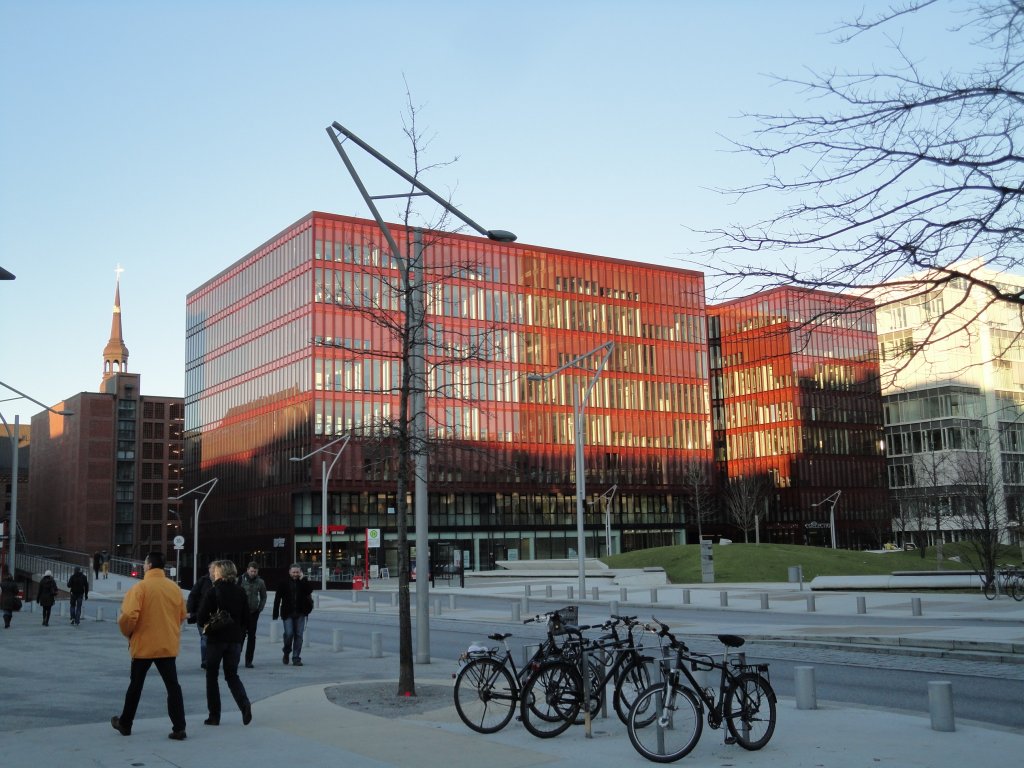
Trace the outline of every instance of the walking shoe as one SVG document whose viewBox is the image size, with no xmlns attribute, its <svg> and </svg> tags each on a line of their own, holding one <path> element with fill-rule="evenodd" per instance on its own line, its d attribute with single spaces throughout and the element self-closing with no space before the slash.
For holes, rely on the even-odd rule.
<svg viewBox="0 0 1024 768">
<path fill-rule="evenodd" d="M 212 726 L 219 726 L 219 717 L 209 716 L 204 722 L 204 724 Z"/>
<path fill-rule="evenodd" d="M 185 730 L 177 731 L 179 730 L 173 730 L 168 736 L 169 739 L 181 741 L 186 740 L 187 736 Z"/>
<path fill-rule="evenodd" d="M 119 732 L 123 736 L 131 736 L 131 731 L 130 727 L 126 727 L 121 725 L 119 718 L 119 716 L 113 716 L 110 721 L 113 728 Z"/>
<path fill-rule="evenodd" d="M 242 721 L 243 725 L 247 725 L 251 723 L 252 719 L 251 704 L 247 703 L 242 709 Z"/>
<path fill-rule="evenodd" d="M 286 665 L 289 664 L 289 654 L 284 652 L 282 660 L 282 663 Z"/>
<path fill-rule="evenodd" d="M 295 659 L 291 662 L 293 666 L 303 666 L 303 662 L 299 659 Z"/>
<path fill-rule="evenodd" d="M 245 666 L 245 668 L 249 668 L 250 669 L 254 668 L 254 665 L 251 663 L 246 663 Z"/>
</svg>

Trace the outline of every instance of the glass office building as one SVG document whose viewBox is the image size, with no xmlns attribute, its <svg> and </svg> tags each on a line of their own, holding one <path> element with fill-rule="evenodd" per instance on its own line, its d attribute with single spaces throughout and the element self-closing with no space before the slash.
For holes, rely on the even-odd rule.
<svg viewBox="0 0 1024 768">
<path fill-rule="evenodd" d="M 712 461 L 704 276 L 696 272 L 468 236 L 426 232 L 423 237 L 429 451 L 429 531 L 435 562 L 451 562 L 453 551 L 468 559 L 468 568 L 487 568 L 495 560 L 576 556 L 573 397 L 595 377 L 595 358 L 544 381 L 531 380 L 611 340 L 615 345 L 585 407 L 586 554 L 606 554 L 606 515 L 612 552 L 684 541 L 684 487 L 678 475 L 684 463 Z M 202 508 L 200 551 L 245 560 L 253 556 L 269 569 L 318 558 L 321 545 L 321 459 L 290 462 L 343 435 L 352 436 L 328 480 L 329 568 L 359 566 L 367 528 L 380 529 L 383 546 L 375 564 L 394 568 L 397 560 L 394 425 L 404 364 L 396 332 L 406 311 L 400 271 L 373 221 L 315 212 L 301 219 L 190 293 L 187 299 L 184 490 L 217 476 L 219 483 Z M 402 225 L 390 228 L 402 250 L 412 237 Z"/>
<path fill-rule="evenodd" d="M 807 289 L 779 288 L 709 307 L 711 386 L 715 462 L 724 483 L 739 477 L 762 478 L 770 488 L 760 526 L 762 540 L 784 543 L 830 545 L 832 517 L 835 521 L 836 544 L 844 549 L 878 546 L 892 536 L 886 485 L 881 399 L 873 301 Z M 825 501 L 839 490 L 835 507 Z"/>
</svg>

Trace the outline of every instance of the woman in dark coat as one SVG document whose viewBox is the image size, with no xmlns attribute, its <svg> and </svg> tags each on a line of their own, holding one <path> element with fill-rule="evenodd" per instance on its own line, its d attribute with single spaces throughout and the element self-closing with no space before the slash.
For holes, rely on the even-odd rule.
<svg viewBox="0 0 1024 768">
<path fill-rule="evenodd" d="M 5 570 L 0 581 L 0 610 L 3 616 L 5 628 L 9 628 L 15 607 L 15 602 L 18 598 L 18 587 L 9 570 Z"/>
<path fill-rule="evenodd" d="M 197 623 L 204 628 L 218 608 L 224 609 L 231 615 L 232 623 L 223 629 L 207 631 L 206 688 L 209 717 L 204 722 L 208 725 L 220 725 L 221 705 L 218 676 L 220 667 L 223 662 L 225 680 L 232 695 L 242 714 L 242 723 L 247 726 L 252 720 L 251 706 L 244 687 L 238 675 L 238 669 L 248 618 L 248 600 L 243 590 L 237 583 L 237 569 L 231 560 L 217 560 L 210 567 L 214 586 L 204 595 L 198 611 Z"/>
<path fill-rule="evenodd" d="M 59 592 L 57 584 L 50 570 L 46 570 L 44 575 L 40 581 L 37 593 L 36 602 L 41 606 L 43 614 L 42 625 L 48 627 L 52 608 Z"/>
</svg>

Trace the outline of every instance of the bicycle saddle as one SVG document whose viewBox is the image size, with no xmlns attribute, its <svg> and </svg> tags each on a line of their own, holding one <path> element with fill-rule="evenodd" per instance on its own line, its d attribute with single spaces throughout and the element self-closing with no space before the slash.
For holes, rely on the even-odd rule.
<svg viewBox="0 0 1024 768">
<path fill-rule="evenodd" d="M 741 637 L 733 635 L 718 635 L 718 639 L 725 645 L 729 647 L 736 648 L 741 647 L 746 641 Z"/>
</svg>

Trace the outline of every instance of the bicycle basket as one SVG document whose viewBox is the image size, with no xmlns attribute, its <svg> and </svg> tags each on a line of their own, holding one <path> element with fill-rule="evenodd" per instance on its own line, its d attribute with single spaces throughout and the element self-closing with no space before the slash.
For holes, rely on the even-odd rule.
<svg viewBox="0 0 1024 768">
<path fill-rule="evenodd" d="M 564 625 L 578 625 L 578 606 L 567 606 L 556 610 L 550 620 L 553 634 L 565 634 Z"/>
</svg>

